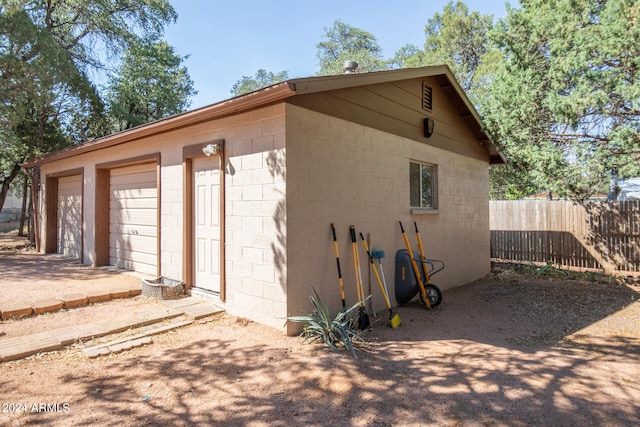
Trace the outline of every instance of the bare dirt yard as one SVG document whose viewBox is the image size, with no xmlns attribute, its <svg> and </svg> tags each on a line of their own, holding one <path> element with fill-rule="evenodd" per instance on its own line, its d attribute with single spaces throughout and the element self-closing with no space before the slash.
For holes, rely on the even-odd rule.
<svg viewBox="0 0 640 427">
<path fill-rule="evenodd" d="M 83 342 L 58 351 L 0 364 L 0 426 L 46 425 L 157 426 L 233 425 L 248 426 L 635 426 L 640 425 L 640 289 L 637 284 L 603 279 L 593 275 L 539 271 L 525 275 L 508 268 L 473 283 L 445 292 L 443 304 L 430 312 L 416 302 L 397 308 L 403 324 L 393 331 L 388 325 L 388 315 L 382 312 L 365 335 L 370 347 L 358 350 L 358 359 L 343 351 L 336 353 L 319 344 L 306 344 L 298 337 L 286 337 L 276 330 L 227 315 L 155 336 L 151 345 L 89 360 L 81 352 Z M 0 335 L 13 336 L 39 329 L 77 323 L 154 303 L 139 297 L 0 324 Z M 42 271 L 38 276 L 36 267 L 22 280 L 6 273 L 14 264 L 38 259 L 35 253 L 16 249 L 0 252 L 0 296 L 10 289 L 55 283 L 56 271 Z M 54 267 L 73 272 L 80 287 L 102 272 L 63 263 Z"/>
</svg>

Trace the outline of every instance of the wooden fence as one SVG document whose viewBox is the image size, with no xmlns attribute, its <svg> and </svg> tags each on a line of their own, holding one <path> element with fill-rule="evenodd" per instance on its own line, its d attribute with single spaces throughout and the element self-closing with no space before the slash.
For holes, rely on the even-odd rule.
<svg viewBox="0 0 640 427">
<path fill-rule="evenodd" d="M 524 200 L 520 201 L 490 201 L 491 258 L 523 262 L 551 262 L 562 265 L 573 267 L 602 269 L 606 271 L 640 271 L 640 200 L 610 203 L 606 202 L 588 202 L 580 205 L 570 201 Z"/>
</svg>

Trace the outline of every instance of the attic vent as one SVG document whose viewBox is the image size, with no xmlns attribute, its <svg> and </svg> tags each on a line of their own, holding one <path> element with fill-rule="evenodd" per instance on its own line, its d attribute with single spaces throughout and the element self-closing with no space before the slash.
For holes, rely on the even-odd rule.
<svg viewBox="0 0 640 427">
<path fill-rule="evenodd" d="M 422 87 L 423 91 L 422 98 L 422 108 L 426 110 L 431 111 L 432 109 L 432 87 L 423 82 Z"/>
</svg>

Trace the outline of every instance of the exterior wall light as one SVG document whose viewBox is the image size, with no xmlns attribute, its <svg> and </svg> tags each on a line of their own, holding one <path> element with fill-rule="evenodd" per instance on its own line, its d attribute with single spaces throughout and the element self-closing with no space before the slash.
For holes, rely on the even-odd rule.
<svg viewBox="0 0 640 427">
<path fill-rule="evenodd" d="M 429 139 L 432 135 L 434 130 L 434 120 L 430 118 L 424 118 L 423 125 L 424 129 L 424 136 Z"/>
<path fill-rule="evenodd" d="M 221 145 L 219 144 L 207 144 L 202 150 L 205 155 L 209 157 L 214 156 L 219 154 L 221 149 Z"/>
</svg>

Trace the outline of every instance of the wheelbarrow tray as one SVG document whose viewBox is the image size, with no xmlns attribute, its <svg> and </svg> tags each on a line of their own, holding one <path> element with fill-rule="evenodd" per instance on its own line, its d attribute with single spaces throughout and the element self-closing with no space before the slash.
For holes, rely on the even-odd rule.
<svg viewBox="0 0 640 427">
<path fill-rule="evenodd" d="M 401 305 L 405 304 L 412 300 L 420 291 L 420 287 L 413 269 L 408 251 L 404 249 L 396 251 L 395 268 L 395 293 L 396 301 Z M 425 260 L 430 278 L 444 269 L 444 263 L 442 260 L 426 259 Z M 426 276 L 421 258 L 419 254 L 414 254 L 414 259 L 419 269 L 423 283 Z"/>
</svg>

